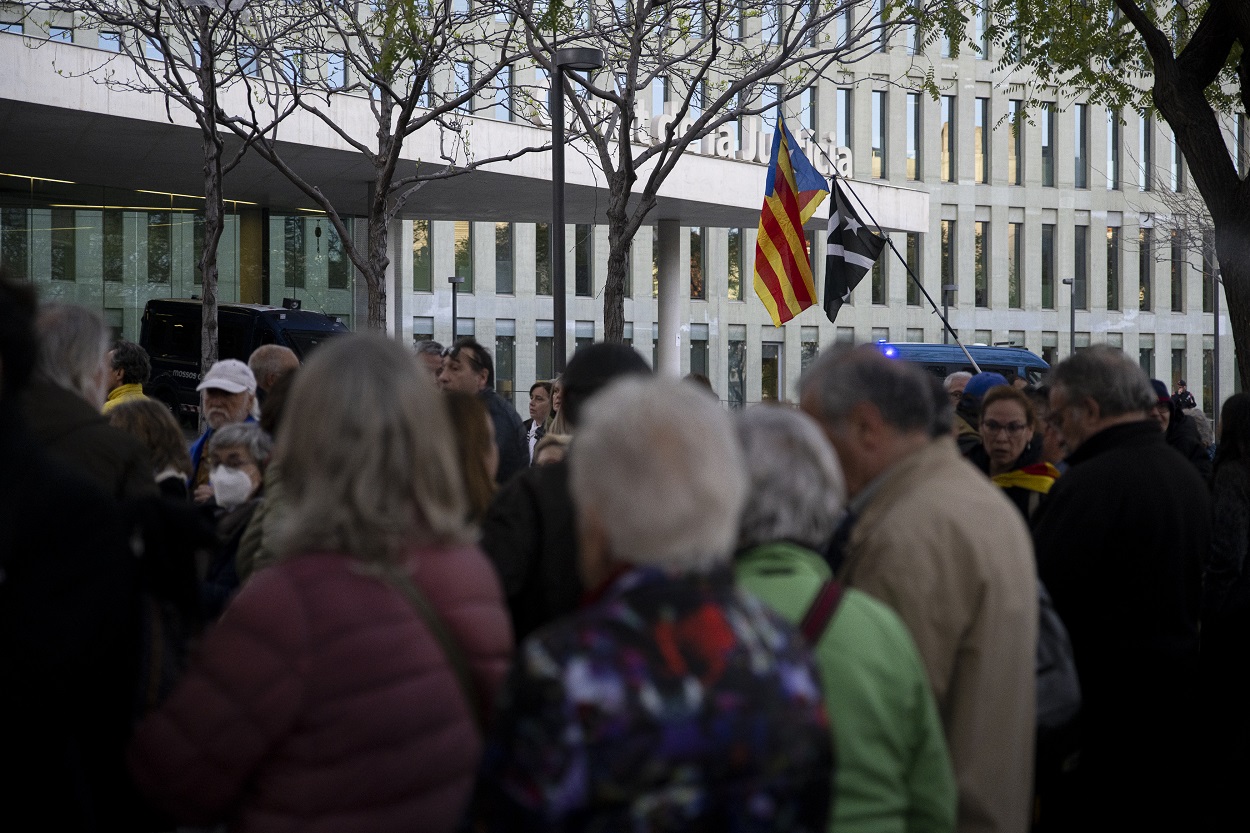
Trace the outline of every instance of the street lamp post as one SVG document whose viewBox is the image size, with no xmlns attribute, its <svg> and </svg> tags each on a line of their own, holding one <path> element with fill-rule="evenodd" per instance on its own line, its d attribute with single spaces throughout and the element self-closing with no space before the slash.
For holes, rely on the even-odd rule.
<svg viewBox="0 0 1250 833">
<path fill-rule="evenodd" d="M 457 337 L 457 318 L 458 314 L 457 307 L 458 286 L 466 281 L 463 276 L 451 276 L 446 279 L 451 287 L 451 343 L 454 344 Z"/>
<path fill-rule="evenodd" d="M 551 264 L 553 276 L 554 360 L 556 374 L 562 373 L 565 368 L 567 351 L 567 314 L 566 303 L 564 191 L 565 184 L 564 143 L 564 108 L 563 85 L 565 70 L 586 71 L 602 68 L 604 61 L 602 51 L 594 48 L 562 48 L 554 51 L 553 58 L 556 70 L 550 89 L 549 106 L 552 123 L 552 162 L 553 208 L 551 232 Z"/>
<path fill-rule="evenodd" d="M 1062 283 L 1070 287 L 1070 348 L 1069 355 L 1075 354 L 1076 316 L 1076 308 L 1075 303 L 1076 297 L 1075 282 L 1073 278 L 1062 279 Z"/>
<path fill-rule="evenodd" d="M 1220 396 L 1220 302 L 1221 280 L 1220 268 L 1217 263 L 1213 272 L 1213 285 L 1212 289 L 1213 299 L 1213 329 L 1214 333 L 1212 379 L 1214 401 L 1210 404 L 1212 416 L 1212 427 L 1214 435 L 1218 439 L 1219 422 L 1221 405 Z"/>
<path fill-rule="evenodd" d="M 943 307 L 943 344 L 948 344 L 950 331 L 949 320 L 949 310 L 951 294 L 957 290 L 957 285 L 953 284 L 946 284 L 941 287 L 942 291 Z"/>
</svg>

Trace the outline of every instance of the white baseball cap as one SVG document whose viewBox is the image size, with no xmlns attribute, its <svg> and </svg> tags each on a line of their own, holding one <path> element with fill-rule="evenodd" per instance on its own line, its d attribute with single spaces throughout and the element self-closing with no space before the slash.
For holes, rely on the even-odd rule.
<svg viewBox="0 0 1250 833">
<path fill-rule="evenodd" d="M 255 394 L 256 386 L 255 376 L 248 365 L 241 361 L 234 359 L 225 359 L 215 363 L 197 386 L 196 391 L 202 391 L 208 389 L 223 390 L 232 394 L 246 391 Z"/>
</svg>

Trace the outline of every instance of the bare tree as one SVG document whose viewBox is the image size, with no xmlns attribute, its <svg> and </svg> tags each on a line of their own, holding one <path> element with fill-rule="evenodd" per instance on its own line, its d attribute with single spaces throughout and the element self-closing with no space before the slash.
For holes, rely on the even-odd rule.
<svg viewBox="0 0 1250 833">
<path fill-rule="evenodd" d="M 324 211 L 341 239 L 346 254 L 364 277 L 368 288 L 368 327 L 385 330 L 387 299 L 385 276 L 389 264 L 388 243 L 390 225 L 417 191 L 427 182 L 457 176 L 486 164 L 513 159 L 546 146 L 527 146 L 487 158 L 475 157 L 470 141 L 474 109 L 490 95 L 506 96 L 511 89 L 510 65 L 517 59 L 515 22 L 488 2 L 470 3 L 465 0 L 381 0 L 370 5 L 356 0 L 305 0 L 299 5 L 315 22 L 290 38 L 282 50 L 261 55 L 262 64 L 244 80 L 252 87 L 248 111 L 228 114 L 221 122 L 241 137 L 259 136 L 252 147 Z M 278 129 L 266 128 L 292 106 L 320 120 L 346 144 L 367 159 L 372 170 L 366 217 L 366 246 L 358 246 L 346 225 L 346 214 L 329 199 L 319 185 L 318 172 L 299 168 L 285 155 Z M 405 144 L 420 131 L 438 131 L 439 158 L 416 162 L 405 159 Z M 354 100 L 368 102 L 374 128 L 369 136 L 355 134 L 341 104 Z"/>
<path fill-rule="evenodd" d="M 218 358 L 217 284 L 218 280 L 217 250 L 225 224 L 223 179 L 241 161 L 254 135 L 241 131 L 242 142 L 233 142 L 229 150 L 219 124 L 222 96 L 244 78 L 244 63 L 240 62 L 241 46 L 251 50 L 272 48 L 283 40 L 287 32 L 299 30 L 303 24 L 296 8 L 283 5 L 271 8 L 250 0 L 40 0 L 32 6 L 45 12 L 73 14 L 86 21 L 87 26 L 114 33 L 117 52 L 91 71 L 92 79 L 118 90 L 163 95 L 168 109 L 176 104 L 193 116 L 201 136 L 204 195 L 204 245 L 198 266 L 202 287 L 201 372 L 205 372 Z M 268 131 L 290 111 L 273 110 L 270 123 L 256 126 L 259 132 Z"/>
<path fill-rule="evenodd" d="M 527 44 L 532 60 L 551 78 L 558 78 L 553 52 L 565 46 L 589 46 L 603 51 L 606 68 L 594 75 L 564 75 L 564 92 L 571 104 L 572 118 L 607 182 L 608 270 L 604 296 L 605 341 L 623 339 L 627 254 L 636 232 L 656 205 L 659 189 L 685 154 L 702 152 L 727 157 L 768 159 L 769 149 L 740 147 L 734 122 L 750 116 L 765 116 L 768 123 L 781 104 L 797 97 L 836 65 L 856 62 L 879 49 L 890 35 L 916 37 L 915 31 L 899 32 L 900 28 L 915 21 L 916 3 L 819 0 L 794 4 L 771 0 L 580 0 L 575 4 L 557 0 L 514 0 L 518 17 L 525 23 Z M 663 91 L 664 113 L 645 113 L 653 85 Z"/>
</svg>

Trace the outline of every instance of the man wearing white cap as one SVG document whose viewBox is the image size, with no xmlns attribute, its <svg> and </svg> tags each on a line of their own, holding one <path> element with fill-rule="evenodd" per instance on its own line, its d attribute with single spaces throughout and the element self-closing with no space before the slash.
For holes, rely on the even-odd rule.
<svg viewBox="0 0 1250 833">
<path fill-rule="evenodd" d="M 255 420 L 256 380 L 248 365 L 236 359 L 223 359 L 213 365 L 197 387 L 201 395 L 201 409 L 208 426 L 204 433 L 189 447 L 193 470 L 192 483 L 196 503 L 204 503 L 212 497 L 212 488 L 209 484 L 209 466 L 201 465 L 208 442 L 214 432 L 225 425 Z"/>
</svg>

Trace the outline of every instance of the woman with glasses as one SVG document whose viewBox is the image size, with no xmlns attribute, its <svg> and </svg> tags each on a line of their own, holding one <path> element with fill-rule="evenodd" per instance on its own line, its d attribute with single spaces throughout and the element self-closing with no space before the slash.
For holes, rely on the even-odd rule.
<svg viewBox="0 0 1250 833">
<path fill-rule="evenodd" d="M 982 398 L 979 429 L 982 446 L 968 458 L 983 469 L 1018 507 L 1027 522 L 1060 473 L 1052 464 L 1042 461 L 1041 446 L 1033 440 L 1038 426 L 1034 408 L 1027 396 L 1013 387 L 1002 385 L 990 389 Z"/>
</svg>

